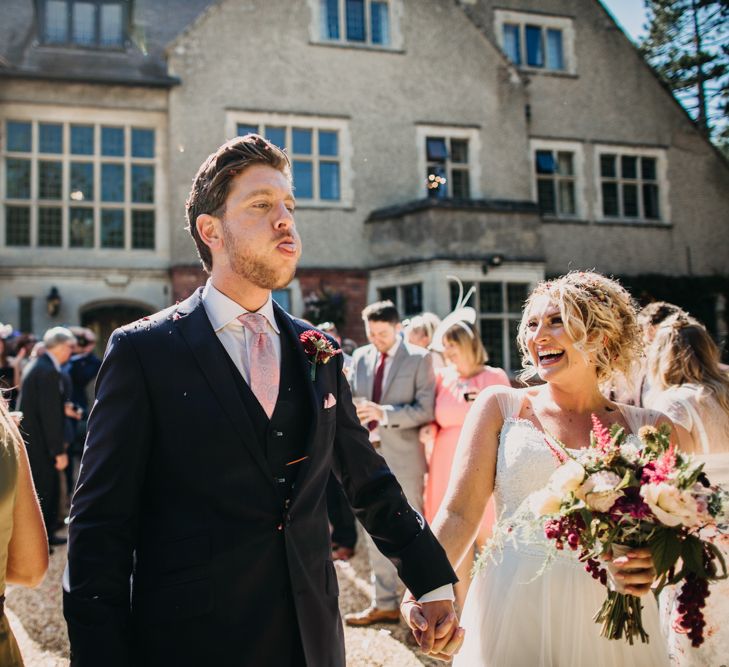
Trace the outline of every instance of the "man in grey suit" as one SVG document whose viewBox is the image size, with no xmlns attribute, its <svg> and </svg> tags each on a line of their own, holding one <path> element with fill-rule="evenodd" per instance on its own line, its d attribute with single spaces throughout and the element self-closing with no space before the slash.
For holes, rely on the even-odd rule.
<svg viewBox="0 0 729 667">
<path fill-rule="evenodd" d="M 424 449 L 418 438 L 419 427 L 433 420 L 435 383 L 431 358 L 427 350 L 406 343 L 401 336 L 401 326 L 398 311 L 390 300 L 367 305 L 362 314 L 370 344 L 354 351 L 351 385 L 359 419 L 370 429 L 371 439 L 399 481 L 411 506 L 422 513 L 424 475 L 426 471 Z M 362 611 L 345 615 L 347 625 L 362 626 L 384 622 L 395 623 L 399 621 L 398 579 L 395 568 L 390 561 L 381 555 L 368 538 L 370 560 L 372 565 L 375 595 L 370 607 Z"/>
</svg>

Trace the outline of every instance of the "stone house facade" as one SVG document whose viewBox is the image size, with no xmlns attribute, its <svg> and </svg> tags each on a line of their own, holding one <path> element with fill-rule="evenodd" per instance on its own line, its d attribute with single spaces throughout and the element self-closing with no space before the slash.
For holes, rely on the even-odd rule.
<svg viewBox="0 0 729 667">
<path fill-rule="evenodd" d="M 729 166 L 701 136 L 597 0 L 300 0 L 5 0 L 0 29 L 0 320 L 40 332 L 51 324 L 84 322 L 105 334 L 118 323 L 164 307 L 205 281 L 184 223 L 184 202 L 197 167 L 224 139 L 255 130 L 286 148 L 292 159 L 304 255 L 295 282 L 275 296 L 294 313 L 337 317 L 345 334 L 363 342 L 359 311 L 378 297 L 394 298 L 405 316 L 430 309 L 444 316 L 454 299 L 448 274 L 477 285 L 475 300 L 482 334 L 494 363 L 515 371 L 519 364 L 512 340 L 524 295 L 543 276 L 591 267 L 620 276 L 644 296 L 683 286 L 717 336 L 726 332 L 721 310 L 728 288 Z M 63 299 L 52 317 L 48 297 L 53 286 Z"/>
</svg>

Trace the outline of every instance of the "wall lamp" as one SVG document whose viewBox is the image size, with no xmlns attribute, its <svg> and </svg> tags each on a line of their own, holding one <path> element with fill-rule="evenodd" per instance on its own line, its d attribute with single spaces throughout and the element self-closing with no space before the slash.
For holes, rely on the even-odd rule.
<svg viewBox="0 0 729 667">
<path fill-rule="evenodd" d="M 57 287 L 52 286 L 46 298 L 47 313 L 51 317 L 56 317 L 60 310 L 62 299 Z"/>
<path fill-rule="evenodd" d="M 486 256 L 482 264 L 482 271 L 484 275 L 488 273 L 489 269 L 498 267 L 502 265 L 505 259 L 503 255 L 499 253 Z"/>
</svg>

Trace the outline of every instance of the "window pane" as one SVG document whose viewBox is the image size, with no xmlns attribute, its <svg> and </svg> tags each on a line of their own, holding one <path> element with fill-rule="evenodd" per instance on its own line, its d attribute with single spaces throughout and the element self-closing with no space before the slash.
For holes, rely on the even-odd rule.
<svg viewBox="0 0 729 667">
<path fill-rule="evenodd" d="M 503 353 L 503 324 L 501 320 L 495 320 L 483 319 L 480 321 L 481 339 L 489 358 L 489 365 L 501 368 L 504 368 Z"/>
<path fill-rule="evenodd" d="M 297 198 L 305 199 L 309 199 L 313 198 L 313 180 L 312 163 L 307 161 L 293 160 L 293 171 L 294 191 Z"/>
<path fill-rule="evenodd" d="M 616 156 L 611 154 L 604 154 L 600 156 L 601 177 L 609 177 L 611 178 L 616 176 Z"/>
<path fill-rule="evenodd" d="M 519 320 L 512 320 L 508 321 L 509 337 L 508 343 L 509 347 L 509 369 L 512 373 L 522 368 L 521 354 L 517 340 L 518 336 Z"/>
<path fill-rule="evenodd" d="M 527 25 L 525 29 L 526 33 L 527 61 L 527 65 L 533 67 L 544 67 L 544 56 L 542 42 L 542 28 L 538 26 Z"/>
<path fill-rule="evenodd" d="M 338 156 L 338 139 L 337 132 L 333 131 L 327 131 L 319 130 L 319 154 L 323 156 Z"/>
<path fill-rule="evenodd" d="M 87 46 L 96 44 L 96 9 L 95 4 L 75 1 L 73 5 L 72 27 L 73 41 L 75 44 Z"/>
<path fill-rule="evenodd" d="M 322 39 L 333 39 L 338 40 L 340 36 L 339 31 L 339 0 L 320 0 L 321 24 L 321 33 Z"/>
<path fill-rule="evenodd" d="M 124 248 L 124 211 L 119 209 L 102 209 L 101 214 L 101 237 L 100 241 L 103 248 Z"/>
<path fill-rule="evenodd" d="M 294 128 L 292 131 L 293 149 L 293 153 L 303 155 L 308 155 L 312 154 L 312 130 L 306 129 Z"/>
<path fill-rule="evenodd" d="M 122 8 L 120 4 L 107 4 L 101 5 L 100 36 L 100 45 L 109 47 L 121 46 L 123 41 L 122 18 Z"/>
<path fill-rule="evenodd" d="M 415 283 L 417 284 L 405 285 L 402 287 L 403 295 L 403 312 L 399 314 L 405 316 L 418 314 L 423 311 L 422 298 L 422 283 Z"/>
<path fill-rule="evenodd" d="M 140 203 L 154 203 L 154 167 L 143 165 L 132 165 L 131 171 L 132 187 L 132 201 Z"/>
<path fill-rule="evenodd" d="M 339 168 L 339 164 L 335 162 L 321 162 L 319 166 L 320 178 L 320 199 L 325 200 L 340 200 Z"/>
<path fill-rule="evenodd" d="M 44 153 L 51 153 L 58 154 L 63 152 L 63 128 L 61 124 L 51 124 L 41 123 L 39 126 L 39 152 Z"/>
<path fill-rule="evenodd" d="M 289 289 L 280 289 L 272 291 L 272 299 L 287 312 L 291 310 L 291 297 Z"/>
<path fill-rule="evenodd" d="M 62 195 L 61 193 L 62 173 L 62 162 L 38 161 L 38 195 L 40 199 L 60 199 Z"/>
<path fill-rule="evenodd" d="M 132 157 L 153 158 L 155 154 L 155 131 L 151 129 L 132 128 L 131 139 L 132 143 L 131 148 Z"/>
<path fill-rule="evenodd" d="M 633 156 L 621 156 L 621 174 L 623 178 L 633 179 L 637 178 L 637 158 Z"/>
<path fill-rule="evenodd" d="M 556 214 L 556 208 L 555 185 L 554 180 L 550 179 L 538 179 L 537 183 L 538 203 L 541 214 Z"/>
<path fill-rule="evenodd" d="M 11 159 L 6 160 L 6 197 L 14 199 L 30 199 L 31 170 L 31 160 Z"/>
<path fill-rule="evenodd" d="M 451 139 L 451 161 L 456 163 L 467 164 L 468 162 L 468 140 L 462 139 Z"/>
<path fill-rule="evenodd" d="M 94 130 L 93 126 L 72 125 L 70 130 L 71 132 L 71 153 L 79 155 L 92 155 L 94 152 Z"/>
<path fill-rule="evenodd" d="M 47 43 L 64 43 L 68 41 L 67 26 L 67 4 L 65 0 L 47 0 L 45 8 L 45 20 L 44 41 Z"/>
<path fill-rule="evenodd" d="M 450 306 L 451 310 L 455 309 L 458 302 L 460 291 L 458 285 L 454 282 L 449 282 L 450 296 Z M 474 292 L 464 304 L 471 307 L 475 307 L 475 293 Z M 467 282 L 463 284 L 463 293 L 464 295 L 470 290 L 474 283 Z"/>
<path fill-rule="evenodd" d="M 115 127 L 101 127 L 101 133 L 102 155 L 109 156 L 124 156 L 124 129 Z"/>
<path fill-rule="evenodd" d="M 504 51 L 507 56 L 514 64 L 519 65 L 521 64 L 520 30 L 518 25 L 512 24 L 503 24 L 503 39 Z"/>
<path fill-rule="evenodd" d="M 638 196 L 638 189 L 637 185 L 631 184 L 623 184 L 623 213 L 625 217 L 639 217 Z"/>
<path fill-rule="evenodd" d="M 643 184 L 643 196 L 645 215 L 645 219 L 660 219 L 658 192 L 658 186 L 654 184 Z"/>
<path fill-rule="evenodd" d="M 60 247 L 62 244 L 62 210 L 59 208 L 39 208 L 38 213 L 38 245 L 46 247 Z"/>
<path fill-rule="evenodd" d="M 70 208 L 69 231 L 69 246 L 73 248 L 93 248 L 94 244 L 93 210 L 89 208 Z"/>
<path fill-rule="evenodd" d="M 373 1 L 370 6 L 371 16 L 371 40 L 373 44 L 381 44 L 386 45 L 390 43 L 389 32 L 389 27 L 388 2 L 377 2 Z"/>
<path fill-rule="evenodd" d="M 563 46 L 562 41 L 562 31 L 554 29 L 547 29 L 546 33 L 547 41 L 547 58 L 548 68 L 552 70 L 564 70 Z"/>
<path fill-rule="evenodd" d="M 346 0 L 346 28 L 347 40 L 352 41 L 357 41 L 361 42 L 365 41 L 365 11 L 364 0 Z"/>
<path fill-rule="evenodd" d="M 540 150 L 536 152 L 536 170 L 538 174 L 552 174 L 556 172 L 557 168 L 553 153 L 549 151 Z"/>
<path fill-rule="evenodd" d="M 573 166 L 573 153 L 569 152 L 559 152 L 557 155 L 557 159 L 558 165 L 557 170 L 560 175 L 573 175 L 574 171 Z"/>
<path fill-rule="evenodd" d="M 101 197 L 102 201 L 120 202 L 124 200 L 124 166 L 119 164 L 101 164 Z"/>
<path fill-rule="evenodd" d="M 452 169 L 452 197 L 457 198 L 466 199 L 470 198 L 470 194 L 469 175 L 467 170 L 457 169 Z"/>
<path fill-rule="evenodd" d="M 447 147 L 445 138 L 439 137 L 428 137 L 426 140 L 426 152 L 428 161 L 445 161 L 447 157 Z"/>
<path fill-rule="evenodd" d="M 31 123 L 8 121 L 6 125 L 7 133 L 7 151 L 27 152 L 31 152 L 32 130 Z"/>
<path fill-rule="evenodd" d="M 6 237 L 5 241 L 7 246 L 30 246 L 30 208 L 24 207 L 6 206 L 5 210 L 6 216 Z"/>
<path fill-rule="evenodd" d="M 153 211 L 132 211 L 132 249 L 154 249 L 155 245 L 155 215 Z"/>
<path fill-rule="evenodd" d="M 565 215 L 574 215 L 576 212 L 575 197 L 575 185 L 573 181 L 569 180 L 560 180 L 558 184 L 559 192 L 559 213 Z"/>
<path fill-rule="evenodd" d="M 479 298 L 480 312 L 485 313 L 499 313 L 504 312 L 504 308 L 502 290 L 502 284 L 493 282 L 482 282 L 479 286 Z"/>
<path fill-rule="evenodd" d="M 386 287 L 384 288 L 378 288 L 378 300 L 383 301 L 390 300 L 396 307 L 398 306 L 397 291 L 397 287 Z"/>
<path fill-rule="evenodd" d="M 72 162 L 70 170 L 70 199 L 74 201 L 89 201 L 94 199 L 93 182 L 93 163 L 82 163 Z"/>
<path fill-rule="evenodd" d="M 245 124 L 237 124 L 237 132 L 238 136 L 244 136 L 248 134 L 258 134 L 259 130 L 257 125 Z"/>
<path fill-rule="evenodd" d="M 656 159 L 652 158 L 642 157 L 641 160 L 641 168 L 642 178 L 648 180 L 656 180 Z"/>
<path fill-rule="evenodd" d="M 435 198 L 444 198 L 448 196 L 447 181 L 445 167 L 438 165 L 429 165 L 426 171 L 426 184 L 428 197 Z"/>
<path fill-rule="evenodd" d="M 615 183 L 602 183 L 603 215 L 610 217 L 616 217 L 619 215 L 617 184 Z"/>
<path fill-rule="evenodd" d="M 529 285 L 526 283 L 507 283 L 507 298 L 508 312 L 516 314 L 521 314 L 524 303 L 528 297 Z"/>
<path fill-rule="evenodd" d="M 280 148 L 284 149 L 286 146 L 286 128 L 282 127 L 268 127 L 268 125 L 265 129 L 265 135 L 267 139 Z"/>
</svg>

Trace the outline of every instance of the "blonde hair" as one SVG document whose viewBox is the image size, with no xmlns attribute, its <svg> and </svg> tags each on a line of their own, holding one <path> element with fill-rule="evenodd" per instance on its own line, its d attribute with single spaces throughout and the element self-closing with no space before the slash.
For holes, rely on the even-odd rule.
<svg viewBox="0 0 729 667">
<path fill-rule="evenodd" d="M 469 355 L 474 365 L 483 366 L 488 360 L 488 356 L 478 335 L 471 329 L 467 323 L 463 322 L 454 325 L 447 329 L 443 336 L 443 340 L 446 340 L 456 345 L 464 352 Z"/>
<path fill-rule="evenodd" d="M 629 375 L 642 350 L 641 336 L 636 317 L 636 308 L 631 296 L 616 280 L 608 278 L 596 272 L 578 272 L 574 271 L 556 279 L 539 283 L 526 300 L 518 332 L 518 341 L 522 356 L 522 379 L 532 378 L 537 372 L 526 345 L 530 306 L 539 297 L 546 296 L 559 308 L 565 330 L 578 349 L 585 353 L 594 355 L 598 382 L 603 383 L 617 373 Z"/>
<path fill-rule="evenodd" d="M 729 414 L 729 379 L 720 368 L 720 350 L 701 323 L 693 318 L 679 314 L 670 318 L 658 327 L 652 344 L 648 350 L 648 369 L 652 389 L 664 389 L 689 383 L 698 385 L 713 396 L 724 410 Z"/>
<path fill-rule="evenodd" d="M 434 333 L 441 321 L 439 317 L 435 313 L 429 312 L 424 312 L 411 318 L 405 327 L 406 334 L 413 333 L 419 336 L 427 338 L 429 344 Z"/>
<path fill-rule="evenodd" d="M 17 427 L 10 416 L 5 399 L 0 391 L 0 453 L 10 446 L 17 448 L 20 444 L 21 437 Z"/>
</svg>

